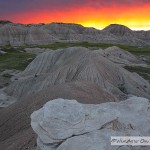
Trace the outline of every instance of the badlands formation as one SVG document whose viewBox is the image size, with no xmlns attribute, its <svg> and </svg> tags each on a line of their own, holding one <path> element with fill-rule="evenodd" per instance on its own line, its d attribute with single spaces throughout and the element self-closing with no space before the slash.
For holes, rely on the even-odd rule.
<svg viewBox="0 0 150 150">
<path fill-rule="evenodd" d="M 150 99 L 150 85 L 148 81 L 144 79 L 136 73 L 132 73 L 123 68 L 124 65 L 129 65 L 134 64 L 139 65 L 146 65 L 137 57 L 117 47 L 110 47 L 104 50 L 92 50 L 82 47 L 70 47 L 63 49 L 46 51 L 38 55 L 27 67 L 23 72 L 16 74 L 12 77 L 12 83 L 1 91 L 3 100 L 12 103 L 9 107 L 4 108 L 0 110 L 0 134 L 0 149 L 11 150 L 24 150 L 26 149 L 35 150 L 37 143 L 41 150 L 60 150 L 62 149 L 69 150 L 71 145 L 71 150 L 78 149 L 86 149 L 88 145 L 90 150 L 95 149 L 101 145 L 101 150 L 108 150 L 112 148 L 109 143 L 109 135 L 127 135 L 128 132 L 132 135 L 143 135 L 149 134 L 149 118 L 149 101 L 146 99 Z M 69 132 L 61 131 L 56 133 L 59 127 L 59 124 L 63 125 L 62 119 L 58 118 L 60 114 L 71 123 L 64 124 L 64 128 Z M 52 131 L 46 127 L 46 131 L 44 130 L 45 126 L 43 123 L 47 122 L 50 126 L 51 118 L 57 118 L 56 123 L 54 122 Z M 80 118 L 87 121 L 78 125 L 76 131 L 72 130 L 73 126 L 68 125 L 80 122 Z M 68 108 L 71 112 L 69 113 L 62 110 L 60 105 Z M 41 114 L 45 112 L 47 109 L 49 114 L 43 114 L 46 120 L 41 120 Z M 139 150 L 148 150 L 147 147 L 138 147 Z M 132 149 L 129 147 L 121 147 L 125 150 Z M 51 110 L 54 104 L 59 106 Z M 66 100 L 53 100 L 59 98 L 67 99 Z M 94 119 L 88 120 L 88 115 Z M 73 99 L 78 101 L 66 102 Z M 32 113 L 32 122 L 31 124 L 30 116 Z M 85 124 L 89 125 L 89 129 L 85 127 Z M 58 136 L 56 137 L 51 136 L 51 133 Z M 44 104 L 51 100 L 55 101 L 50 102 L 45 105 Z M 34 133 L 36 132 L 38 136 L 38 141 L 36 142 L 37 135 Z M 39 127 L 39 122 L 43 122 L 40 126 Z M 38 112 L 33 113 L 40 108 Z M 31 125 L 35 131 L 35 132 L 32 130 Z M 44 133 L 46 137 L 42 137 Z M 75 148 L 78 144 L 79 148 Z M 118 148 L 112 147 L 116 150 Z M 102 111 L 106 108 L 105 112 Z M 96 147 L 90 147 L 91 145 Z M 52 139 L 47 138 L 52 137 Z"/>
<path fill-rule="evenodd" d="M 38 56 L 28 65 L 24 71 L 20 72 L 10 72 L 12 76 L 10 81 L 10 85 L 0 89 L 0 105 L 7 108 L 0 108 L 0 150 L 78 150 L 85 150 L 83 149 L 93 150 L 149 150 L 149 147 L 141 147 L 123 146 L 119 147 L 110 145 L 110 136 L 117 135 L 123 136 L 128 135 L 132 136 L 136 135 L 145 136 L 150 136 L 150 130 L 149 126 L 150 122 L 150 104 L 148 99 L 150 99 L 150 82 L 146 80 L 136 73 L 132 73 L 125 69 L 124 66 L 143 66 L 149 68 L 150 66 L 138 57 L 115 46 L 104 49 L 91 50 L 83 47 L 72 47 L 55 50 L 35 48 L 26 48 L 24 51 L 34 53 Z M 114 43 L 143 46 L 150 43 L 149 31 L 133 31 L 124 26 L 118 25 L 111 25 L 100 31 L 92 28 L 86 28 L 80 25 L 70 24 L 62 24 L 58 23 L 33 25 L 23 25 L 11 23 L 0 25 L 0 45 L 9 45 L 13 46 L 24 45 L 50 44 L 50 43 L 63 41 L 72 42 L 85 41 L 89 42 Z M 1 50 L 1 56 L 5 55 L 5 51 Z M 8 74 L 7 70 L 0 74 Z"/>
<path fill-rule="evenodd" d="M 111 60 L 104 56 L 101 50 L 90 51 L 89 49 L 81 47 L 69 47 L 71 48 L 62 49 L 55 51 L 48 51 L 41 54 L 36 57 L 28 66 L 23 72 L 19 74 L 15 77 L 15 81 L 6 88 L 5 91 L 9 96 L 13 96 L 14 98 L 19 99 L 23 97 L 37 93 L 44 89 L 47 89 L 47 87 L 63 84 L 69 83 L 84 82 L 89 84 L 93 84 L 101 89 L 102 93 L 106 93 L 107 96 L 112 96 L 112 100 L 120 99 L 124 99 L 129 94 L 146 97 L 146 98 L 150 98 L 150 84 L 136 73 L 131 73 L 120 66 L 120 65 L 113 62 Z M 125 53 L 121 56 L 127 58 L 123 61 L 129 61 L 133 62 L 138 63 L 138 59 L 131 54 Z M 104 51 L 108 52 L 111 48 L 109 48 Z M 85 87 L 85 90 L 89 86 Z M 120 56 L 115 57 L 121 57 Z"/>
<path fill-rule="evenodd" d="M 126 45 L 135 45 L 137 46 L 150 45 L 150 40 L 149 33 L 150 31 L 133 31 L 127 27 L 120 25 L 114 24 L 110 25 L 104 29 L 103 30 L 99 30 L 92 28 L 88 28 L 81 26 L 83 25 L 74 24 L 54 23 L 48 24 L 26 25 L 11 23 L 9 22 L 4 24 L 0 25 L 0 45 L 4 46 L 5 45 L 17 46 L 26 45 L 40 45 L 52 43 L 57 42 L 86 42 L 107 43 L 116 43 Z"/>
</svg>

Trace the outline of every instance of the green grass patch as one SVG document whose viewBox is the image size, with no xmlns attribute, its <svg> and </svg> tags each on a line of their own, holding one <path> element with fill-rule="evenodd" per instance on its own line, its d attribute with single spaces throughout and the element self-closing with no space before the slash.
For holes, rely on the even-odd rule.
<svg viewBox="0 0 150 150">
<path fill-rule="evenodd" d="M 121 48 L 135 54 L 140 55 L 149 55 L 150 57 L 150 46 L 140 47 L 130 46 L 126 46 L 120 45 L 122 46 L 118 46 Z"/>
<path fill-rule="evenodd" d="M 141 67 L 137 66 L 139 67 L 125 66 L 124 68 L 131 72 L 136 72 L 137 73 L 145 79 L 148 80 L 150 80 L 150 68 Z"/>
<path fill-rule="evenodd" d="M 130 46 L 117 44 L 107 43 L 91 43 L 87 42 L 75 43 L 60 43 L 58 42 L 56 43 L 45 45 L 32 46 L 32 47 L 47 48 L 55 50 L 57 49 L 71 47 L 80 46 L 88 48 L 92 47 L 99 48 L 103 48 L 103 49 L 113 46 L 117 46 L 125 50 L 138 55 L 143 55 L 141 54 L 149 55 L 150 57 L 150 46 L 139 47 L 135 46 Z"/>
<path fill-rule="evenodd" d="M 55 43 L 47 45 L 40 45 L 37 47 L 42 48 L 48 48 L 56 50 L 57 49 L 62 48 L 73 47 L 77 46 L 88 47 L 86 48 L 91 47 L 99 47 L 106 48 L 114 45 L 114 44 L 100 43 L 90 43 L 86 42 L 76 43 L 61 43 L 57 42 L 59 43 Z"/>
<path fill-rule="evenodd" d="M 19 49 L 30 48 L 28 47 L 33 48 L 37 47 L 40 48 L 47 48 L 55 50 L 57 49 L 71 47 L 80 46 L 90 48 L 90 47 L 103 48 L 107 48 L 113 46 L 117 46 L 123 49 L 132 53 L 139 54 L 146 54 L 150 55 L 150 46 L 139 47 L 137 46 L 130 46 L 117 44 L 109 43 L 94 43 L 84 42 L 72 43 L 68 43 L 62 42 L 64 43 L 59 42 L 55 42 L 57 43 L 54 43 L 46 45 L 36 45 L 32 46 L 30 45 L 26 45 L 18 47 L 17 48 Z M 8 49 L 10 49 L 8 48 L 14 49 L 14 48 L 8 45 L 8 46 L 3 47 Z"/>
<path fill-rule="evenodd" d="M 62 43 L 56 42 L 56 43 L 45 45 L 37 45 L 33 46 L 27 45 L 15 47 L 16 48 L 9 46 L 11 45 L 4 46 L 6 47 L 1 47 L 2 50 L 6 52 L 7 52 L 7 54 L 0 56 L 0 71 L 3 70 L 7 69 L 11 69 L 24 70 L 25 68 L 35 56 L 34 54 L 31 54 L 24 52 L 25 47 L 26 48 L 37 48 L 35 47 L 42 48 L 47 48 L 55 50 L 70 47 L 80 46 L 88 48 L 95 49 L 101 48 L 104 49 L 113 46 L 117 46 L 125 50 L 137 55 L 145 55 L 150 56 L 150 46 L 141 47 L 133 46 L 129 46 L 117 44 L 107 43 L 91 43 L 87 42 L 73 43 Z M 130 70 L 137 71 L 137 68 L 132 69 Z"/>
<path fill-rule="evenodd" d="M 5 48 L 2 50 L 8 53 L 5 54 L 0 56 L 0 71 L 2 71 L 6 69 L 13 69 L 20 70 L 24 70 L 29 63 L 30 63 L 33 58 L 35 58 L 35 55 L 23 52 L 20 52 L 20 50 L 17 50 L 13 48 L 12 49 L 10 48 Z"/>
</svg>

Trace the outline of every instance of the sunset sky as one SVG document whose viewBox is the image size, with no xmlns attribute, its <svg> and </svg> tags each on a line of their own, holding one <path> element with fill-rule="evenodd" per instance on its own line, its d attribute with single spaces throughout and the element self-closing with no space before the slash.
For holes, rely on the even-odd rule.
<svg viewBox="0 0 150 150">
<path fill-rule="evenodd" d="M 137 30 L 150 30 L 150 0 L 0 0 L 0 20 L 9 20 L 13 22 L 26 24 L 31 23 L 48 23 L 55 22 L 74 23 L 78 23 L 88 27 L 94 27 L 99 29 L 103 29 L 105 27 L 110 24 L 122 24 L 127 26 L 132 29 Z"/>
</svg>

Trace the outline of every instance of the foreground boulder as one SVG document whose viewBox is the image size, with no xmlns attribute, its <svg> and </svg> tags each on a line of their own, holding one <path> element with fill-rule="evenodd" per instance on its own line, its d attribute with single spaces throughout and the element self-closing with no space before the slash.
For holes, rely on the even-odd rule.
<svg viewBox="0 0 150 150">
<path fill-rule="evenodd" d="M 148 147 L 143 147 L 111 146 L 110 143 L 111 136 L 149 136 L 150 126 L 149 127 L 150 121 L 150 110 L 149 112 L 150 105 L 149 100 L 139 97 L 132 97 L 128 99 L 119 103 L 115 102 L 106 103 L 94 105 L 95 104 L 83 104 L 79 103 L 75 100 L 70 100 L 58 99 L 48 102 L 39 110 L 34 112 L 31 116 L 31 125 L 33 129 L 38 135 L 37 143 L 40 150 L 82 150 L 86 149 L 91 150 L 136 150 L 148 150 Z"/>
<path fill-rule="evenodd" d="M 96 104 L 113 101 L 117 101 L 114 97 L 114 96 L 95 85 L 87 82 L 79 81 L 77 82 L 72 82 L 64 84 L 52 86 L 50 86 L 37 93 L 33 94 L 22 99 L 20 99 L 10 106 L 0 110 L 0 150 L 27 150 L 25 149 L 33 150 L 36 144 L 36 140 L 37 136 L 36 135 L 33 131 L 30 124 L 31 124 L 30 115 L 35 111 L 41 108 L 44 104 L 50 100 L 56 99 L 62 97 L 60 98 L 69 99 L 75 99 L 79 102 L 82 103 L 91 104 Z"/>
</svg>

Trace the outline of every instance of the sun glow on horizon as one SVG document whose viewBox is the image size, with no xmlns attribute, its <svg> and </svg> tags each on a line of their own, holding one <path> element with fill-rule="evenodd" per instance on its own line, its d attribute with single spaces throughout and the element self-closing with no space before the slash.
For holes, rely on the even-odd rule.
<svg viewBox="0 0 150 150">
<path fill-rule="evenodd" d="M 94 21 L 93 22 L 91 21 L 89 22 L 85 22 L 77 23 L 83 25 L 85 27 L 92 27 L 96 29 L 101 30 L 110 25 L 111 24 L 115 24 L 124 25 L 132 30 L 138 31 L 143 30 L 147 31 L 150 30 L 150 23 L 148 24 L 149 23 L 141 24 L 136 23 L 138 22 L 130 23 L 132 22 L 127 22 L 126 24 L 123 22 L 112 22 L 100 24 L 102 23 Z"/>
<path fill-rule="evenodd" d="M 16 13 L 12 14 L 9 17 L 4 15 L 2 19 L 6 19 L 6 18 L 11 21 L 25 24 L 38 23 L 47 23 L 56 22 L 71 23 L 75 23 L 80 24 L 86 27 L 93 27 L 100 30 L 111 24 L 119 24 L 124 25 L 128 27 L 133 30 L 150 30 L 150 16 L 149 18 L 150 10 L 150 3 L 146 3 L 148 4 L 129 6 L 131 5 L 112 4 L 111 7 L 106 6 L 96 7 L 85 6 L 77 7 L 71 7 L 66 9 L 56 10 L 58 9 L 53 10 L 45 9 L 40 10 L 38 9 L 33 11 L 33 10 L 24 11 L 20 13 Z"/>
</svg>

